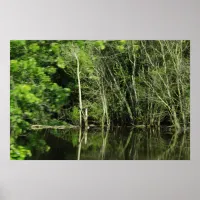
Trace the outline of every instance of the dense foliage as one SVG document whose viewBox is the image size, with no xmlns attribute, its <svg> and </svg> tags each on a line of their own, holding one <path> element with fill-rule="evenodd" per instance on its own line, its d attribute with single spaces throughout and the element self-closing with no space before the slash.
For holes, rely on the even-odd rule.
<svg viewBox="0 0 200 200">
<path fill-rule="evenodd" d="M 103 127 L 112 127 L 117 125 L 128 126 L 134 126 L 143 125 L 147 127 L 151 126 L 158 127 L 165 125 L 170 126 L 174 128 L 174 134 L 182 133 L 186 134 L 190 124 L 190 41 L 131 41 L 127 40 L 105 41 L 85 41 L 81 40 L 73 41 L 44 41 L 46 40 L 34 41 L 15 40 L 10 42 L 10 84 L 11 144 L 10 150 L 11 155 L 11 159 L 25 159 L 38 149 L 41 151 L 49 151 L 50 147 L 46 143 L 39 134 L 33 134 L 32 125 L 60 126 L 63 125 L 67 126 L 71 125 L 84 127 L 93 124 Z"/>
</svg>

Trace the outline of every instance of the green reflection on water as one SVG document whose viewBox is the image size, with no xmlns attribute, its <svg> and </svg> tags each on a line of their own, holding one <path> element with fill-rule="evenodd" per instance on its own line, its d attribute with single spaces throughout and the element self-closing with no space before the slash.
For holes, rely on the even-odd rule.
<svg viewBox="0 0 200 200">
<path fill-rule="evenodd" d="M 170 130 L 142 129 L 133 129 L 126 127 L 124 128 L 116 128 L 109 130 L 94 129 L 85 131 L 73 129 L 67 130 L 50 130 L 35 132 L 31 134 L 32 142 L 34 137 L 36 142 L 40 141 L 42 147 L 36 147 L 39 145 L 32 146 L 32 157 L 29 159 L 38 160 L 190 160 L 190 141 L 189 134 L 171 134 Z"/>
</svg>

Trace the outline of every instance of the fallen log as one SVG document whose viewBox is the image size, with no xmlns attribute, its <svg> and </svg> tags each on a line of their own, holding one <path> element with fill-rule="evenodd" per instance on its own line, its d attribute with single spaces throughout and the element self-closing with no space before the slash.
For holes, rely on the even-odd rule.
<svg viewBox="0 0 200 200">
<path fill-rule="evenodd" d="M 31 129 L 34 130 L 49 129 L 59 129 L 60 130 L 72 128 L 78 128 L 78 126 L 68 125 L 55 126 L 43 125 L 31 125 Z"/>
</svg>

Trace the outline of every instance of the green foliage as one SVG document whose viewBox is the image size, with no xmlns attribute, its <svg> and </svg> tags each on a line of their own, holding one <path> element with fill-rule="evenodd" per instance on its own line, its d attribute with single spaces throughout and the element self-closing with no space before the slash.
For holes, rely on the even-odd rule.
<svg viewBox="0 0 200 200">
<path fill-rule="evenodd" d="M 120 45 L 116 47 L 120 52 L 123 52 L 125 49 L 123 45 Z"/>
<path fill-rule="evenodd" d="M 147 124 L 151 123 L 158 124 L 178 124 L 181 126 L 189 126 L 190 120 L 189 114 L 190 100 L 190 45 L 189 41 L 138 41 L 124 40 L 106 41 L 102 40 L 88 41 L 83 40 L 71 41 L 65 41 L 59 40 L 55 41 L 35 40 L 12 40 L 10 44 L 10 109 L 11 135 L 11 159 L 27 159 L 35 149 L 45 153 L 50 148 L 39 134 L 32 134 L 31 126 L 36 124 L 53 126 L 71 123 L 77 125 L 79 124 L 79 96 L 77 74 L 80 78 L 83 106 L 88 108 L 89 121 L 101 122 L 105 116 L 115 125 L 131 125 L 135 123 L 141 124 L 143 123 Z M 70 137 L 74 146 L 78 145 L 77 136 Z M 20 144 L 18 139 L 22 136 L 26 138 L 25 144 Z M 60 137 L 59 132 L 54 131 L 54 135 Z M 77 59 L 79 64 L 79 72 L 77 72 Z"/>
<path fill-rule="evenodd" d="M 40 132 L 39 134 L 35 133 L 36 134 L 30 134 L 28 135 L 29 145 L 28 144 L 29 149 L 33 151 L 37 151 L 41 153 L 41 154 L 49 151 L 50 150 L 50 146 L 48 146 L 44 138 L 43 138 L 39 135 L 43 133 Z"/>
<path fill-rule="evenodd" d="M 101 50 L 104 50 L 105 48 L 105 41 L 99 40 L 98 39 L 95 43 L 94 42 L 95 46 Z"/>
<path fill-rule="evenodd" d="M 101 104 L 100 104 L 96 102 L 95 102 L 89 105 L 89 116 L 93 118 L 93 119 L 97 121 L 101 121 L 102 116 L 103 112 L 102 113 L 102 108 Z"/>
<path fill-rule="evenodd" d="M 55 42 L 51 43 L 51 47 L 50 51 L 52 51 L 57 55 L 59 55 L 60 49 L 60 45 L 57 43 L 53 43 Z"/>
<path fill-rule="evenodd" d="M 57 66 L 60 68 L 64 69 L 65 67 L 65 62 L 62 57 L 58 57 L 57 60 Z"/>
<path fill-rule="evenodd" d="M 30 150 L 23 146 L 18 145 L 17 146 L 15 141 L 12 137 L 11 139 L 10 144 L 10 159 L 13 160 L 24 160 L 26 158 L 31 156 L 32 155 Z"/>
<path fill-rule="evenodd" d="M 74 106 L 72 109 L 72 111 L 70 115 L 70 117 L 71 119 L 74 124 L 78 124 L 79 120 L 79 110 L 77 106 Z"/>
<path fill-rule="evenodd" d="M 53 76 L 56 72 L 56 63 L 54 60 L 52 63 L 52 59 L 54 56 L 56 60 L 57 55 L 54 55 L 49 58 L 47 48 L 51 46 L 55 52 L 58 47 L 53 43 L 54 45 L 49 44 L 49 42 L 42 41 L 38 42 L 34 41 L 11 41 L 11 56 L 10 67 L 11 79 L 10 86 L 11 90 L 10 95 L 10 110 L 11 132 L 11 139 L 13 138 L 17 139 L 18 136 L 28 134 L 30 130 L 30 125 L 35 124 L 46 124 L 51 123 L 53 114 L 59 115 L 61 107 L 65 104 L 69 96 L 70 92 L 70 88 L 63 88 L 53 81 Z M 12 152 L 19 149 L 17 145 L 12 145 Z M 46 145 L 42 143 L 40 145 L 42 149 Z M 20 146 L 20 152 L 24 152 L 23 155 L 27 152 L 22 150 Z M 59 124 L 59 120 L 57 120 L 57 124 Z M 44 58 L 46 59 L 44 63 Z M 25 158 L 24 156 L 20 158 Z"/>
<path fill-rule="evenodd" d="M 40 46 L 36 43 L 34 43 L 30 45 L 29 48 L 31 51 L 35 53 L 36 52 L 40 49 Z"/>
<path fill-rule="evenodd" d="M 72 136 L 71 141 L 74 147 L 76 147 L 77 146 L 79 142 L 78 139 L 78 135 L 74 134 L 72 134 Z"/>
</svg>

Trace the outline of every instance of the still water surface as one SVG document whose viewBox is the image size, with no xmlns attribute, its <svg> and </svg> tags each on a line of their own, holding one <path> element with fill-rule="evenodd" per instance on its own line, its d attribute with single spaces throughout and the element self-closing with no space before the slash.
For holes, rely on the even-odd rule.
<svg viewBox="0 0 200 200">
<path fill-rule="evenodd" d="M 157 130 L 153 129 L 132 129 L 127 127 L 125 128 L 117 128 L 107 131 L 103 131 L 100 129 L 94 129 L 82 132 L 80 138 L 80 130 L 50 130 L 33 132 L 35 139 L 40 137 L 41 146 L 45 144 L 48 151 L 41 147 L 41 149 L 36 148 L 32 150 L 32 157 L 29 159 L 36 160 L 190 160 L 190 143 L 189 134 L 174 134 L 168 129 Z"/>
</svg>

